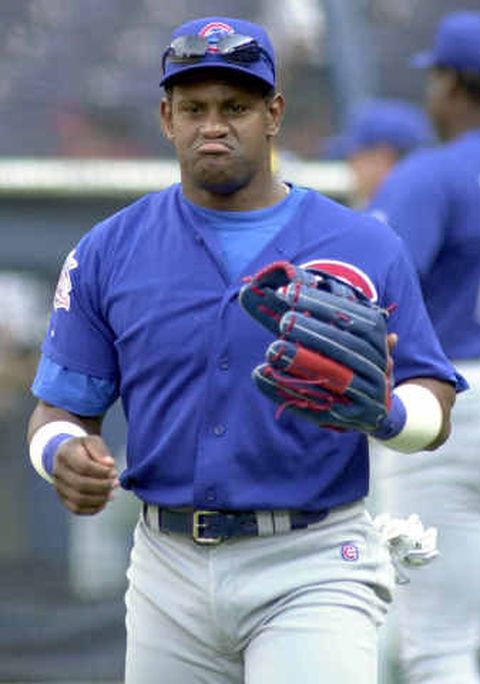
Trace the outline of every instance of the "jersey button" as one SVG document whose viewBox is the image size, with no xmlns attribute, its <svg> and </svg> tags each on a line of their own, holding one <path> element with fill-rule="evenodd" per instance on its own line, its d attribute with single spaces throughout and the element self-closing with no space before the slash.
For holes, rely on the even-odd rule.
<svg viewBox="0 0 480 684">
<path fill-rule="evenodd" d="M 208 502 L 212 502 L 216 500 L 217 496 L 215 487 L 208 487 L 205 493 L 205 500 Z"/>
<path fill-rule="evenodd" d="M 226 429 L 225 425 L 221 424 L 214 425 L 213 432 L 217 437 L 220 436 L 224 435 L 226 431 Z"/>
<path fill-rule="evenodd" d="M 229 370 L 230 366 L 230 363 L 228 358 L 226 357 L 221 357 L 218 364 L 220 369 L 221 370 L 225 371 Z"/>
</svg>

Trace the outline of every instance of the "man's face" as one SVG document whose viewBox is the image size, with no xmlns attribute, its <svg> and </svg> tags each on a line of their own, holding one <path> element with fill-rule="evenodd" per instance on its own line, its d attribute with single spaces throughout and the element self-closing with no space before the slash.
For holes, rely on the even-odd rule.
<svg viewBox="0 0 480 684">
<path fill-rule="evenodd" d="M 440 137 L 444 139 L 448 137 L 448 132 L 451 115 L 451 95 L 453 87 L 453 76 L 449 71 L 443 70 L 431 69 L 428 74 L 427 79 L 425 101 L 427 111 Z"/>
<path fill-rule="evenodd" d="M 348 159 L 348 163 L 353 173 L 355 198 L 360 205 L 364 205 L 371 199 L 382 182 L 391 170 L 393 166 L 398 160 L 400 154 L 389 145 L 383 144 L 375 147 L 364 149 L 350 155 Z"/>
<path fill-rule="evenodd" d="M 283 110 L 283 100 L 280 95 L 265 99 L 260 91 L 245 84 L 237 84 L 232 81 L 215 77 L 201 80 L 176 83 L 170 97 L 162 101 L 161 112 L 164 135 L 174 143 L 182 172 L 182 181 L 196 188 L 219 194 L 230 194 L 248 185 L 255 176 L 270 163 L 270 140 L 278 131 Z"/>
</svg>

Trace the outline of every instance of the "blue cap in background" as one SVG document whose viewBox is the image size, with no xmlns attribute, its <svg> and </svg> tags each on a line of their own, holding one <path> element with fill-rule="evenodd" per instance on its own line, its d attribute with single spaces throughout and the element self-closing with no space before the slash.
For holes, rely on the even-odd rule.
<svg viewBox="0 0 480 684">
<path fill-rule="evenodd" d="M 275 87 L 275 56 L 272 44 L 264 28 L 246 20 L 216 16 L 202 18 L 190 21 L 176 28 L 172 35 L 172 42 L 181 36 L 198 36 L 206 39 L 208 43 L 208 49 L 200 60 L 190 63 L 180 64 L 164 59 L 165 69 L 160 86 L 169 86 L 178 75 L 193 72 L 197 70 L 211 67 L 228 70 L 232 72 L 243 73 L 258 79 L 270 87 Z M 230 34 L 237 34 L 251 38 L 257 43 L 261 50 L 260 58 L 256 61 L 242 62 L 227 61 L 218 51 L 216 44 L 225 36 Z M 164 56 L 169 52 L 167 47 Z"/>
<path fill-rule="evenodd" d="M 446 15 L 439 23 L 432 50 L 421 52 L 413 56 L 411 63 L 414 67 L 425 68 L 439 66 L 451 67 L 460 70 L 467 70 L 480 71 L 480 11 L 461 11 Z"/>
<path fill-rule="evenodd" d="M 435 139 L 435 133 L 428 117 L 421 108 L 411 103 L 395 99 L 380 98 L 367 101 L 354 112 L 348 125 L 342 137 L 341 145 L 343 158 L 360 151 L 383 145 L 387 145 L 396 149 L 401 153 L 409 152 L 418 147 L 432 144 Z"/>
</svg>

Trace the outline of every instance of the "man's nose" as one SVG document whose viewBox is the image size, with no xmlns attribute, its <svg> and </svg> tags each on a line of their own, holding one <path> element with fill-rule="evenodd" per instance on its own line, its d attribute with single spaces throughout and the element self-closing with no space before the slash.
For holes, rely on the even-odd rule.
<svg viewBox="0 0 480 684">
<path fill-rule="evenodd" d="M 200 131 L 204 137 L 211 138 L 224 137 L 228 132 L 228 127 L 222 116 L 217 112 L 209 112 L 202 123 Z"/>
</svg>

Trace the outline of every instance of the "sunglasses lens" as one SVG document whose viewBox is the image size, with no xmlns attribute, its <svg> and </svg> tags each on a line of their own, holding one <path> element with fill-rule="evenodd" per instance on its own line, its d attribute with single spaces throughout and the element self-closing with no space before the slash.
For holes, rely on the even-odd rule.
<svg viewBox="0 0 480 684">
<path fill-rule="evenodd" d="M 217 44 L 219 51 L 223 54 L 234 52 L 245 47 L 253 44 L 256 45 L 256 41 L 250 37 L 239 34 L 227 34 L 220 39 Z"/>
<path fill-rule="evenodd" d="M 253 63 L 259 61 L 261 57 L 261 50 L 256 46 L 245 46 L 234 50 L 223 55 L 226 60 L 231 62 L 242 63 Z"/>
<path fill-rule="evenodd" d="M 200 60 L 205 54 L 207 50 L 208 44 L 206 40 L 199 36 L 180 36 L 173 41 L 167 51 L 166 60 L 173 63 L 184 64 L 193 63 Z"/>
<path fill-rule="evenodd" d="M 259 60 L 261 56 L 261 50 L 256 41 L 249 37 L 236 34 L 231 34 L 226 36 L 219 42 L 218 47 L 221 54 L 227 61 L 239 63 L 252 63 Z"/>
</svg>

